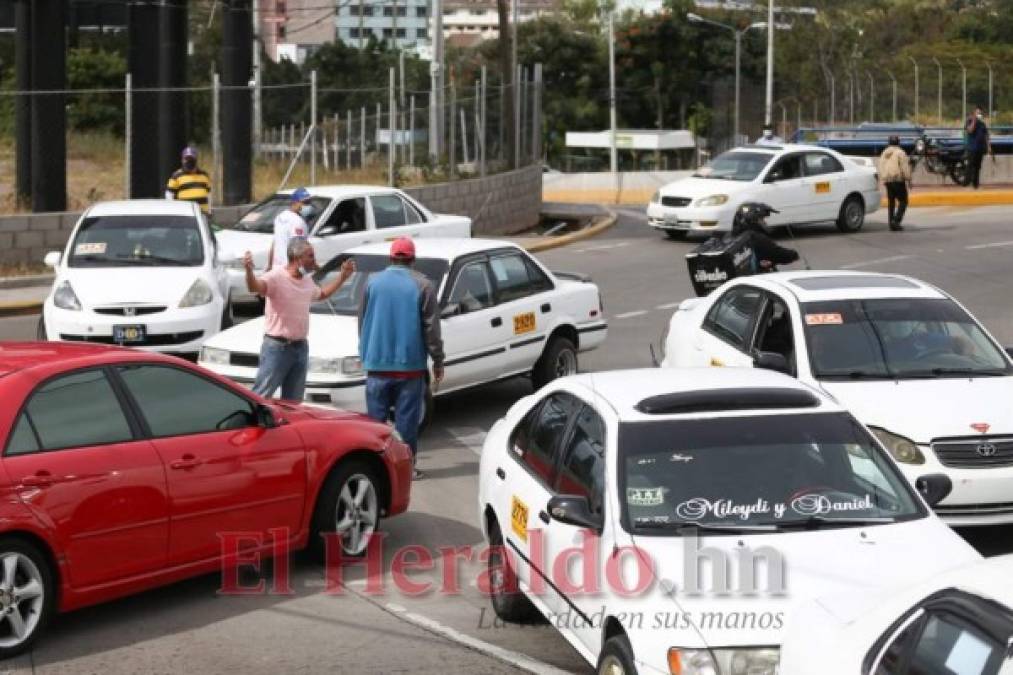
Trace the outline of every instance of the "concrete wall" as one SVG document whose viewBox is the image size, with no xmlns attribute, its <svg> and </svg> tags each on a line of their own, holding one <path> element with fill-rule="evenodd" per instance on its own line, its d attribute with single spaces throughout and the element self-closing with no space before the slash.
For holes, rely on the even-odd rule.
<svg viewBox="0 0 1013 675">
<path fill-rule="evenodd" d="M 515 233 L 538 225 L 541 202 L 541 167 L 536 165 L 515 171 L 477 179 L 405 189 L 433 212 L 466 215 L 474 219 L 473 231 L 475 235 L 499 235 Z M 80 214 L 67 212 L 17 215 L 0 217 L 0 263 L 41 263 L 44 256 L 49 250 L 62 250 Z M 214 220 L 221 223 L 234 223 L 249 206 L 214 208 Z"/>
</svg>

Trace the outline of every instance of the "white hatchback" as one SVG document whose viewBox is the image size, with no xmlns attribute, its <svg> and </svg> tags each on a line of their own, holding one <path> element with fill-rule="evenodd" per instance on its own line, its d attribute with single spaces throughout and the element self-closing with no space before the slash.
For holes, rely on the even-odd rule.
<svg viewBox="0 0 1013 675">
<path fill-rule="evenodd" d="M 56 276 L 52 290 L 45 300 L 39 326 L 39 339 L 125 345 L 151 351 L 196 354 L 206 339 L 232 324 L 226 272 L 219 258 L 216 241 L 197 205 L 190 201 L 132 200 L 97 203 L 86 210 L 78 221 L 63 253 L 53 251 L 46 255 L 46 263 L 54 269 Z"/>
<path fill-rule="evenodd" d="M 560 379 L 518 402 L 489 430 L 479 467 L 479 519 L 490 546 L 489 573 L 492 607 L 503 620 L 523 620 L 540 611 L 601 675 L 649 673 L 772 675 L 778 672 L 779 648 L 790 613 L 804 599 L 831 592 L 884 591 L 982 558 L 947 527 L 927 507 L 949 490 L 949 479 L 938 474 L 921 478 L 917 495 L 873 436 L 831 398 L 783 374 L 739 369 L 649 369 L 586 374 Z"/>
<path fill-rule="evenodd" d="M 706 366 L 766 367 L 787 372 L 834 397 L 873 430 L 911 480 L 927 472 L 948 474 L 954 485 L 953 492 L 935 511 L 951 525 L 979 525 L 1013 522 L 1013 363 L 1004 349 L 964 307 L 938 288 L 909 277 L 863 272 L 803 271 L 775 273 L 734 279 L 703 298 L 684 300 L 671 319 L 663 338 L 665 367 Z"/>
<path fill-rule="evenodd" d="M 663 186 L 653 197 L 647 208 L 648 225 L 674 239 L 689 232 L 708 233 L 730 230 L 736 209 L 745 202 L 762 202 L 770 205 L 779 212 L 768 217 L 767 224 L 773 226 L 834 222 L 843 232 L 855 232 L 863 226 L 865 215 L 878 209 L 881 199 L 876 168 L 861 161 L 818 146 L 787 144 L 779 146 L 748 145 L 725 152 L 691 176 Z"/>
</svg>

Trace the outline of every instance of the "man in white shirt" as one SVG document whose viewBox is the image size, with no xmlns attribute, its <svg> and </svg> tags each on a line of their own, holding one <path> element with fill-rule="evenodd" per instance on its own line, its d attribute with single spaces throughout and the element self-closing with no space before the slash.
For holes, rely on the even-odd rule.
<svg viewBox="0 0 1013 675">
<path fill-rule="evenodd" d="M 274 220 L 274 232 L 266 269 L 268 271 L 275 267 L 283 267 L 288 264 L 287 253 L 289 241 L 294 237 L 309 237 L 309 227 L 305 219 L 312 215 L 312 206 L 310 202 L 311 194 L 303 187 L 299 187 L 290 195 L 290 207 L 279 213 Z"/>
<path fill-rule="evenodd" d="M 778 136 L 775 135 L 773 126 L 768 124 L 764 126 L 762 136 L 755 141 L 754 145 L 782 145 L 785 141 Z"/>
</svg>

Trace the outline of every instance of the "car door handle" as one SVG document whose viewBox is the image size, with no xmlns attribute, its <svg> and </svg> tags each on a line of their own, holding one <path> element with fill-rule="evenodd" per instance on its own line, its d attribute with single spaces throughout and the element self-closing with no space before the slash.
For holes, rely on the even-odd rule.
<svg viewBox="0 0 1013 675">
<path fill-rule="evenodd" d="M 51 474 L 47 471 L 42 470 L 37 472 L 33 475 L 27 476 L 22 479 L 21 485 L 25 487 L 47 487 L 51 485 L 53 481 Z"/>
<path fill-rule="evenodd" d="M 551 304 L 549 303 L 545 303 L 541 305 L 540 309 L 542 313 L 547 313 L 551 312 Z"/>
<path fill-rule="evenodd" d="M 502 324 L 502 318 L 500 317 L 493 317 L 490 322 L 492 327 L 500 327 Z"/>
<path fill-rule="evenodd" d="M 190 454 L 186 454 L 180 459 L 170 463 L 170 468 L 177 470 L 182 470 L 191 469 L 201 465 L 203 461 Z"/>
<path fill-rule="evenodd" d="M 496 474 L 499 479 L 504 480 L 505 480 L 506 475 L 504 470 L 503 469 L 498 467 L 496 470 Z"/>
<path fill-rule="evenodd" d="M 551 520 L 549 514 L 545 511 L 543 510 L 538 513 L 539 517 L 544 523 L 549 524 Z"/>
</svg>

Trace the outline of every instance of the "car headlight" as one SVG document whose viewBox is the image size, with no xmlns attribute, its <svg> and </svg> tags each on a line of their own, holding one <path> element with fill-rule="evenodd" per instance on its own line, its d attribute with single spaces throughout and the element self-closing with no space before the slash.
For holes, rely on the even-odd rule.
<svg viewBox="0 0 1013 675">
<path fill-rule="evenodd" d="M 199 306 L 207 304 L 211 302 L 213 298 L 213 294 L 209 285 L 202 279 L 197 278 L 185 294 L 179 305 L 180 308 L 185 308 Z"/>
<path fill-rule="evenodd" d="M 341 373 L 341 359 L 334 359 L 315 357 L 310 357 L 308 363 L 308 371 L 312 373 L 331 375 L 336 375 Z"/>
<path fill-rule="evenodd" d="M 919 465 L 925 463 L 925 458 L 916 444 L 909 439 L 892 433 L 880 428 L 874 427 L 870 427 L 871 431 L 887 450 L 896 461 L 906 464 Z"/>
<path fill-rule="evenodd" d="M 694 206 L 700 207 L 719 206 L 725 204 L 729 199 L 728 195 L 718 194 L 720 195 L 713 195 L 699 199 Z"/>
<path fill-rule="evenodd" d="M 344 375 L 361 375 L 363 371 L 361 359 L 357 356 L 351 356 L 345 357 L 341 360 L 341 370 Z"/>
<path fill-rule="evenodd" d="M 79 300 L 71 286 L 70 282 L 65 280 L 56 289 L 53 296 L 54 306 L 61 309 L 78 311 L 82 310 L 82 306 Z"/>
<path fill-rule="evenodd" d="M 733 648 L 709 650 L 705 649 L 669 649 L 668 660 L 670 672 L 675 675 L 777 675 L 779 662 L 779 649 L 775 647 L 753 647 L 749 648 Z"/>
<path fill-rule="evenodd" d="M 659 190 L 655 192 L 651 198 L 651 203 L 659 203 L 661 200 L 661 195 L 660 190 Z"/>
<path fill-rule="evenodd" d="M 230 355 L 227 350 L 204 346 L 200 350 L 199 362 L 212 365 L 228 365 L 230 361 Z"/>
</svg>

